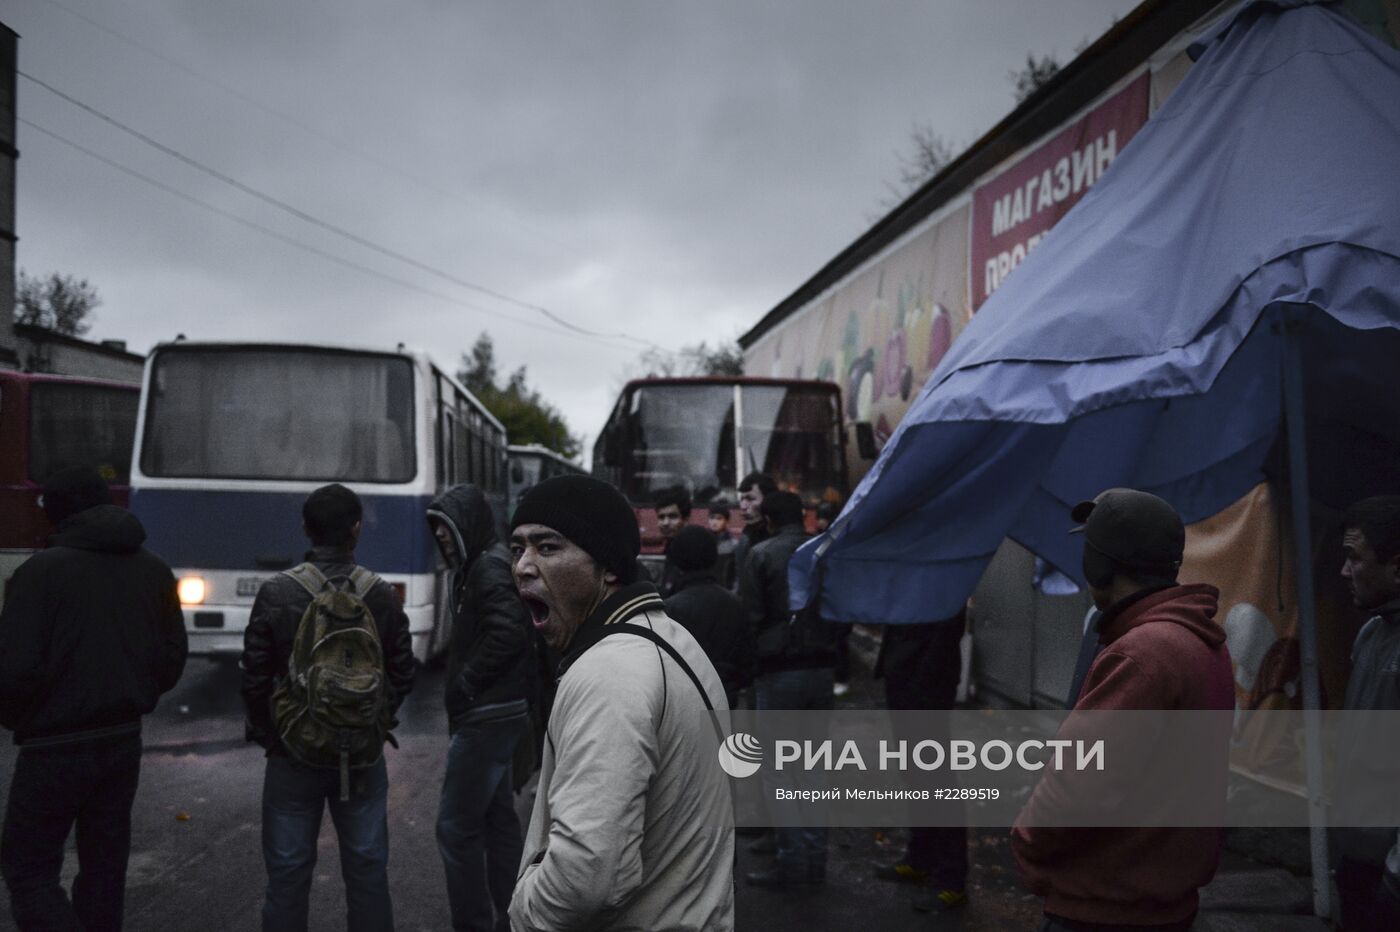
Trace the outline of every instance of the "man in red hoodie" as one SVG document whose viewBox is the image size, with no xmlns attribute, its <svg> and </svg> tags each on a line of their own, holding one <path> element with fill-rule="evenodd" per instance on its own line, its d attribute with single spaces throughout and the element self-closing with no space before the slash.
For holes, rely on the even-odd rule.
<svg viewBox="0 0 1400 932">
<path fill-rule="evenodd" d="M 1217 871 L 1222 831 L 1214 827 L 1103 827 L 1133 811 L 1186 811 L 1182 806 L 1223 806 L 1228 766 L 1229 716 L 1234 704 L 1233 675 L 1223 630 L 1214 620 L 1219 592 L 1210 585 L 1181 585 L 1176 581 L 1184 547 L 1184 524 L 1171 506 L 1159 497 L 1133 489 L 1109 489 L 1070 513 L 1084 535 L 1083 571 L 1100 616 L 1097 625 L 1100 646 L 1061 736 L 1086 721 L 1085 712 L 1217 710 L 1220 726 L 1191 736 L 1193 757 L 1204 763 L 1206 794 L 1199 781 L 1176 790 L 1182 799 L 1162 798 L 1173 790 L 1145 789 L 1143 775 L 1168 771 L 1181 749 L 1167 741 L 1137 736 L 1133 766 L 1113 766 L 1091 777 L 1071 771 L 1047 771 L 1011 832 L 1013 849 L 1029 891 L 1046 897 L 1042 932 L 1134 929 L 1189 930 L 1198 908 L 1198 891 Z M 1090 811 L 1096 805 L 1105 811 L 1080 824 L 1100 827 L 1066 827 L 1065 811 Z"/>
</svg>

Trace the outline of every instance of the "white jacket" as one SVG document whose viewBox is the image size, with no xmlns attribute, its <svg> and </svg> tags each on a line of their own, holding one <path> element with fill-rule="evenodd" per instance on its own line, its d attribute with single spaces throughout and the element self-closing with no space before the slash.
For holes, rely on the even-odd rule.
<svg viewBox="0 0 1400 932">
<path fill-rule="evenodd" d="M 638 930 L 733 930 L 733 816 L 728 779 L 719 768 L 714 728 L 694 682 L 662 648 L 643 637 L 622 632 L 604 636 L 607 626 L 624 622 L 652 629 L 678 651 L 702 683 L 724 729 L 729 723 L 723 686 L 700 646 L 683 627 L 665 615 L 662 601 L 649 584 L 634 584 L 609 597 L 575 636 L 551 713 L 537 795 L 509 915 L 513 932 L 555 932 L 578 929 Z"/>
</svg>

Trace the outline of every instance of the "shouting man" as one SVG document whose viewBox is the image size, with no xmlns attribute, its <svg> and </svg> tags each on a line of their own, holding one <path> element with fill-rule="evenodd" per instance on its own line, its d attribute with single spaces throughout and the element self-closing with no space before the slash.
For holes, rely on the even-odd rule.
<svg viewBox="0 0 1400 932">
<path fill-rule="evenodd" d="M 635 581 L 640 538 L 632 508 L 614 487 L 588 476 L 559 476 L 540 483 L 521 499 L 513 517 L 510 543 L 516 584 L 537 628 L 562 657 L 558 690 L 548 726 L 538 791 L 510 912 L 512 930 L 561 930 L 609 927 L 660 930 L 733 929 L 733 822 L 727 781 L 718 766 L 710 716 L 728 712 L 720 679 L 693 636 L 668 616 L 653 584 Z"/>
</svg>

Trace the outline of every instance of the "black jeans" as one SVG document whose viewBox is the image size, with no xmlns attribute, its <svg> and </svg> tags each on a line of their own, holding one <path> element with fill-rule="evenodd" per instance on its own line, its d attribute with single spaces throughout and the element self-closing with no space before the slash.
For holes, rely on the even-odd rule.
<svg viewBox="0 0 1400 932">
<path fill-rule="evenodd" d="M 885 679 L 887 706 L 891 710 L 915 710 L 946 711 L 954 708 L 961 671 L 961 640 L 966 624 L 959 618 L 931 624 L 885 626 L 879 667 Z M 968 871 L 966 825 L 912 827 L 904 861 L 911 866 L 929 872 L 929 882 L 935 889 L 964 890 Z M 931 717 L 929 721 L 930 735 L 936 737 L 947 733 L 947 717 Z"/>
<path fill-rule="evenodd" d="M 447 767 L 440 799 L 436 832 L 444 869 L 454 931 L 466 932 L 509 931 L 508 910 L 524 845 L 512 790 L 512 760 L 517 743 L 528 730 L 524 711 L 507 718 L 463 724 L 453 733 L 447 757 Z"/>
<path fill-rule="evenodd" d="M 21 932 L 36 930 L 79 930 L 105 932 L 122 928 L 125 880 L 131 837 L 131 808 L 138 785 L 141 754 L 141 735 L 135 733 L 114 738 L 41 748 L 22 747 L 15 766 L 0 843 L 0 871 L 9 890 L 12 914 Z M 79 871 L 73 883 L 71 902 L 60 881 L 66 839 L 75 825 Z"/>
</svg>

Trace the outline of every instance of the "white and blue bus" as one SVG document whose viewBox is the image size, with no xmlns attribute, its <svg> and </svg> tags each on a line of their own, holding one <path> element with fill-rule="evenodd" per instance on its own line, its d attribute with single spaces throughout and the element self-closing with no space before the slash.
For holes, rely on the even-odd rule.
<svg viewBox="0 0 1400 932">
<path fill-rule="evenodd" d="M 423 661 L 445 650 L 449 634 L 445 570 L 424 518 L 426 506 L 439 491 L 459 482 L 472 482 L 484 490 L 500 522 L 504 518 L 507 444 L 504 427 L 474 397 L 421 353 L 278 344 L 177 342 L 156 346 L 146 363 L 131 476 L 131 507 L 147 528 L 147 546 L 171 565 L 177 577 L 192 653 L 215 655 L 240 653 L 253 598 L 265 579 L 301 561 L 308 545 L 302 529 L 301 505 L 309 491 L 337 481 L 356 491 L 364 505 L 363 529 L 355 558 L 392 584 L 406 606 L 415 655 Z"/>
<path fill-rule="evenodd" d="M 537 443 L 519 445 L 512 444 L 508 448 L 509 477 L 508 484 L 508 510 L 512 512 L 520 497 L 533 486 L 546 479 L 561 475 L 583 474 L 585 470 L 556 451 Z"/>
</svg>

